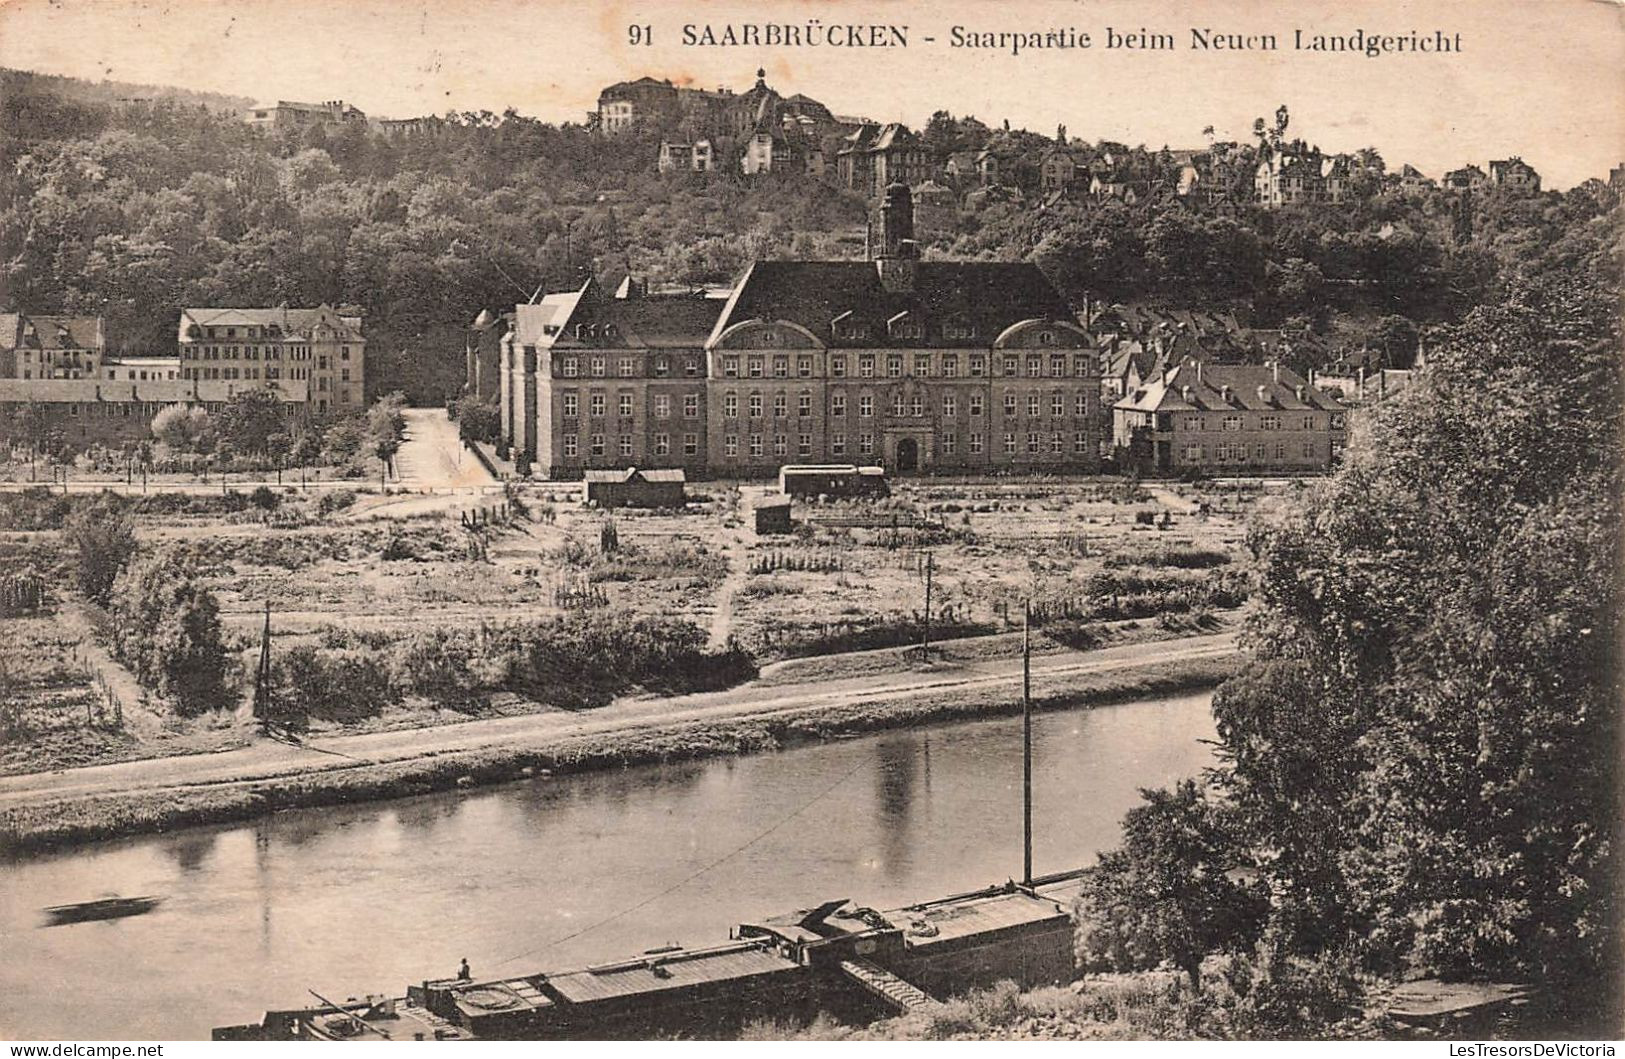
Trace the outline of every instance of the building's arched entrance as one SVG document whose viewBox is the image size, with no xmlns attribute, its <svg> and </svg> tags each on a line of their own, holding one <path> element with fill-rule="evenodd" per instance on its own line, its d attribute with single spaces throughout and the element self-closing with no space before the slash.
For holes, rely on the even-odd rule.
<svg viewBox="0 0 1625 1059">
<path fill-rule="evenodd" d="M 899 473 L 911 473 L 919 470 L 919 451 L 918 442 L 912 438 L 902 438 L 897 441 L 895 451 L 896 466 Z"/>
</svg>

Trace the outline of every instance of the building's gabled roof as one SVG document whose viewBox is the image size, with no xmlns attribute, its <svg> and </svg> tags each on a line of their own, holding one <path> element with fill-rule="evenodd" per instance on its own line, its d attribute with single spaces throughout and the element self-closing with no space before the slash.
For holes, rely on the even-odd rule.
<svg viewBox="0 0 1625 1059">
<path fill-rule="evenodd" d="M 1339 399 L 1311 386 L 1300 376 L 1286 368 L 1263 365 L 1235 365 L 1199 364 L 1187 362 L 1177 366 L 1144 388 L 1116 403 L 1114 409 L 1147 412 L 1209 411 L 1343 411 L 1347 407 Z M 1224 387 L 1230 388 L 1229 399 L 1225 400 Z"/>
<path fill-rule="evenodd" d="M 39 349 L 82 349 L 101 350 L 105 346 L 102 317 L 50 316 L 26 314 L 2 314 L 0 318 L 0 350 L 10 350 L 18 348 Z"/>
<path fill-rule="evenodd" d="M 584 483 L 610 483 L 623 484 L 638 480 L 653 483 L 681 483 L 686 481 L 685 472 L 681 469 L 654 469 L 642 470 L 632 467 L 623 469 L 605 470 L 584 470 Z"/>
<path fill-rule="evenodd" d="M 556 338 L 563 335 L 569 318 L 574 311 L 577 303 L 594 281 L 588 280 L 579 290 L 546 294 L 539 303 L 515 306 L 513 341 L 522 346 L 550 347 Z"/>
<path fill-rule="evenodd" d="M 350 332 L 358 341 L 361 337 L 362 317 L 358 315 L 344 315 L 329 305 L 315 308 L 186 308 L 182 310 L 182 320 L 202 326 L 245 326 L 278 327 L 285 335 L 306 335 L 319 323 L 324 322 L 333 327 Z"/>
<path fill-rule="evenodd" d="M 843 344 L 834 339 L 831 323 L 846 312 L 870 328 L 870 337 L 855 344 L 873 345 L 886 339 L 885 322 L 901 312 L 914 312 L 925 324 L 925 339 L 909 339 L 910 345 L 963 346 L 964 340 L 942 338 L 941 324 L 954 323 L 973 326 L 977 344 L 988 344 L 1009 326 L 1029 319 L 1073 320 L 1072 308 L 1039 269 L 1032 263 L 916 261 L 912 291 L 888 291 L 880 280 L 875 263 L 856 261 L 757 261 L 745 271 L 712 333 L 711 342 L 735 324 L 752 320 L 787 321 L 804 328 L 826 344 Z"/>
<path fill-rule="evenodd" d="M 899 123 L 888 123 L 880 131 L 868 149 L 877 152 L 898 148 L 915 146 L 916 141 L 913 133 L 905 126 Z"/>
</svg>

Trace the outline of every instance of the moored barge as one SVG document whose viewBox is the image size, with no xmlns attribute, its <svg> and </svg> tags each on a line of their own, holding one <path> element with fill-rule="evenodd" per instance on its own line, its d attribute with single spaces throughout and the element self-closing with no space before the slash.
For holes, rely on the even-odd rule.
<svg viewBox="0 0 1625 1059">
<path fill-rule="evenodd" d="M 1073 923 L 1064 905 L 1034 886 L 1010 883 L 896 909 L 876 910 L 844 899 L 738 926 L 726 944 L 694 949 L 670 946 L 613 963 L 488 980 L 436 979 L 408 987 L 404 996 L 356 999 L 293 1010 L 268 1011 L 259 1023 L 215 1028 L 214 1040 L 417 1040 L 622 1038 L 723 1035 L 754 1019 L 808 1019 L 821 1011 L 856 1020 L 909 1010 L 964 990 L 1009 978 L 1024 987 L 1063 981 L 1073 974 Z"/>
</svg>

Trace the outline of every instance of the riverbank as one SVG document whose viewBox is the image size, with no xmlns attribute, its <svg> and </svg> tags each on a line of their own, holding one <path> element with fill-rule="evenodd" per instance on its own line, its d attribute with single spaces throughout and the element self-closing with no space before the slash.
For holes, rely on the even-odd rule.
<svg viewBox="0 0 1625 1059">
<path fill-rule="evenodd" d="M 876 731 L 1020 712 L 1019 694 L 1007 686 L 979 684 L 796 706 L 696 720 L 663 719 L 656 714 L 640 724 L 591 733 L 545 732 L 466 750 L 431 752 L 388 762 L 325 759 L 320 769 L 107 794 L 84 793 L 0 808 L 0 849 L 15 855 L 113 838 L 198 825 L 238 822 L 281 810 L 387 799 L 593 770 L 771 750 Z M 1065 675 L 1064 679 L 1034 685 L 1035 709 L 1052 710 L 1125 702 L 1215 686 L 1233 671 L 1239 656 L 1232 650 L 1190 658 L 1147 658 L 1143 664 Z"/>
</svg>

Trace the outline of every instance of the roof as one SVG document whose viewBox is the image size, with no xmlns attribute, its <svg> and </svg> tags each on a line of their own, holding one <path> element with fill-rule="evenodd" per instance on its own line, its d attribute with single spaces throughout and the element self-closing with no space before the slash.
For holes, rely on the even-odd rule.
<svg viewBox="0 0 1625 1059">
<path fill-rule="evenodd" d="M 585 284 L 580 290 L 548 294 L 538 303 L 515 306 L 514 341 L 521 345 L 550 346 L 559 333 L 583 292 L 587 289 Z M 548 333 L 549 326 L 556 329 L 553 333 Z"/>
<path fill-rule="evenodd" d="M 225 402 L 238 393 L 263 388 L 277 389 L 284 400 L 303 401 L 307 399 L 307 388 L 302 384 L 290 385 L 285 392 L 274 383 L 262 383 L 253 381 L 156 379 L 148 380 L 66 379 L 30 379 L 0 378 L 0 403 L 108 403 L 137 402 L 154 403 Z"/>
<path fill-rule="evenodd" d="M 187 320 L 201 326 L 278 326 L 286 333 L 305 334 L 325 319 L 327 323 L 340 325 L 352 331 L 359 339 L 362 327 L 362 317 L 358 315 L 344 315 L 330 306 L 323 305 L 315 308 L 291 308 L 284 306 L 261 308 L 184 308 L 181 312 L 183 323 Z"/>
<path fill-rule="evenodd" d="M 1056 901 L 1017 890 L 1006 893 L 973 895 L 881 912 L 884 918 L 903 930 L 906 943 L 911 947 L 923 947 L 955 941 L 971 935 L 1058 921 L 1070 924 L 1070 917 Z"/>
<path fill-rule="evenodd" d="M 744 942 L 706 949 L 649 954 L 618 964 L 610 964 L 548 977 L 547 984 L 568 1001 L 578 1003 L 610 1000 L 709 984 L 800 971 L 799 965 L 758 942 Z"/>
<path fill-rule="evenodd" d="M 1177 366 L 1167 375 L 1115 404 L 1113 408 L 1131 411 L 1306 411 L 1310 410 L 1343 411 L 1346 407 L 1341 400 L 1310 385 L 1300 376 L 1283 366 L 1277 370 L 1274 366 L 1198 364 L 1187 361 Z M 1229 401 L 1225 400 L 1223 389 L 1230 387 Z"/>
<path fill-rule="evenodd" d="M 83 317 L 23 314 L 0 314 L 0 349 L 28 348 L 37 349 L 102 349 L 104 345 L 102 318 L 98 316 Z"/>
<path fill-rule="evenodd" d="M 640 470 L 636 468 L 627 468 L 623 470 L 588 470 L 584 472 L 584 481 L 590 483 L 627 483 L 637 479 L 652 483 L 681 483 L 686 481 L 685 472 L 681 469 L 656 469 Z"/>
<path fill-rule="evenodd" d="M 926 338 L 909 340 L 910 347 L 964 345 L 963 340 L 943 339 L 940 324 L 950 321 L 973 325 L 979 343 L 990 341 L 1011 325 L 1030 319 L 1072 320 L 1074 314 L 1066 301 L 1039 269 L 1031 263 L 917 261 L 912 291 L 889 291 L 882 285 L 875 263 L 859 261 L 757 261 L 745 272 L 711 334 L 712 343 L 732 325 L 750 320 L 787 321 L 805 328 L 826 343 L 835 342 L 830 323 L 849 311 L 855 320 L 869 324 L 873 337 L 860 342 L 868 347 L 887 333 L 885 323 L 901 312 L 913 311 L 925 322 Z"/>
</svg>

